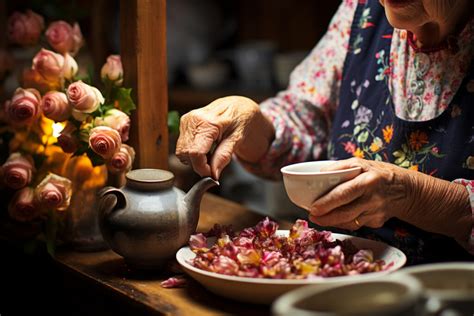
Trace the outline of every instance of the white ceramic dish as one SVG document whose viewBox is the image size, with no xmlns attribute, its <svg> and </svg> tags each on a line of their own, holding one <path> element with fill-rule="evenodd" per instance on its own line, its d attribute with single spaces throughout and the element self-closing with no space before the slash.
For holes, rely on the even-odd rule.
<svg viewBox="0 0 474 316">
<path fill-rule="evenodd" d="M 407 274 L 418 279 L 424 288 L 424 295 L 427 302 L 426 309 L 433 315 L 443 314 L 444 309 L 455 311 L 454 315 L 470 315 L 474 313 L 474 262 L 451 262 L 449 263 L 441 263 L 427 264 L 410 267 L 401 270 L 396 274 Z"/>
<path fill-rule="evenodd" d="M 381 242 L 340 234 L 332 233 L 333 239 L 350 239 L 356 247 L 363 249 L 371 249 L 374 253 L 374 258 L 384 260 L 386 264 L 394 263 L 386 271 L 370 273 L 361 275 L 299 280 L 271 279 L 266 279 L 230 276 L 210 272 L 196 268 L 189 263 L 196 256 L 188 247 L 184 247 L 179 250 L 176 255 L 177 260 L 184 270 L 189 275 L 213 293 L 236 300 L 254 303 L 268 304 L 274 301 L 278 296 L 296 288 L 307 285 L 316 284 L 322 287 L 337 284 L 341 284 L 373 279 L 382 276 L 399 269 L 406 263 L 406 257 L 404 253 L 398 249 Z M 280 235 L 288 236 L 288 230 L 280 230 L 276 233 Z"/>
<path fill-rule="evenodd" d="M 286 166 L 281 169 L 285 189 L 291 201 L 304 209 L 309 210 L 313 202 L 319 197 L 326 193 L 339 184 L 355 177 L 360 174 L 362 168 L 358 167 L 334 171 L 319 171 L 324 167 L 329 166 L 336 161 L 325 160 L 327 161 L 315 161 L 299 163 Z"/>
<path fill-rule="evenodd" d="M 329 288 L 321 288 L 316 285 L 310 285 L 294 290 L 283 295 L 276 300 L 272 307 L 274 316 L 296 315 L 301 316 L 326 316 L 330 315 L 373 316 L 412 316 L 423 315 L 422 287 L 419 281 L 410 275 L 394 273 L 387 277 L 362 281 L 354 283 L 335 285 Z"/>
</svg>

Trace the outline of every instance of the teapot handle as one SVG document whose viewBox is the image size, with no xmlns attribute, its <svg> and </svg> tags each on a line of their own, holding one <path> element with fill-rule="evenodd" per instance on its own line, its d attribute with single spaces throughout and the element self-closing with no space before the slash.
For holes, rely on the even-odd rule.
<svg viewBox="0 0 474 316">
<path fill-rule="evenodd" d="M 114 187 L 109 186 L 100 190 L 98 194 L 99 200 L 98 208 L 99 214 L 99 218 L 101 219 L 115 211 L 120 209 L 124 209 L 127 205 L 127 200 L 122 190 Z"/>
</svg>

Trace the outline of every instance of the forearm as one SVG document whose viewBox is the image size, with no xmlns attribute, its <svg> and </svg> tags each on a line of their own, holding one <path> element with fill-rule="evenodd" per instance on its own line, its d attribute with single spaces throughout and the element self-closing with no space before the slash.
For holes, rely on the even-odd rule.
<svg viewBox="0 0 474 316">
<path fill-rule="evenodd" d="M 406 210 L 401 210 L 399 217 L 405 221 L 427 231 L 438 233 L 454 238 L 462 244 L 466 243 L 470 235 L 473 226 L 472 219 L 472 213 L 468 193 L 463 185 L 450 182 L 420 173 L 416 172 L 408 172 L 407 177 L 407 198 L 410 202 Z"/>
</svg>

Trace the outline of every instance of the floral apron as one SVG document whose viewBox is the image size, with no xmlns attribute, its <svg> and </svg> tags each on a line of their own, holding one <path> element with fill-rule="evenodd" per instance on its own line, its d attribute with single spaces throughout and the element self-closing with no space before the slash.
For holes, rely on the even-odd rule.
<svg viewBox="0 0 474 316">
<path fill-rule="evenodd" d="M 390 162 L 402 167 L 413 169 L 450 181 L 457 178 L 474 179 L 474 170 L 470 169 L 474 154 L 474 93 L 468 92 L 467 82 L 474 82 L 474 63 L 471 63 L 470 69 L 448 108 L 436 118 L 422 122 L 413 122 L 402 120 L 396 116 L 388 85 L 389 59 L 393 29 L 386 19 L 384 11 L 378 1 L 370 0 L 366 3 L 359 1 L 351 31 L 350 48 L 345 61 L 342 80 L 339 107 L 334 120 L 328 154 L 330 159 L 345 159 L 354 156 L 374 160 Z M 360 236 L 383 241 L 399 248 L 407 254 L 409 264 L 453 260 L 474 260 L 457 242 L 444 236 L 423 231 L 398 219 L 390 219 L 382 228 L 374 229 L 364 227 L 353 233 Z M 369 12 L 371 24 L 377 27 L 364 28 Z"/>
</svg>

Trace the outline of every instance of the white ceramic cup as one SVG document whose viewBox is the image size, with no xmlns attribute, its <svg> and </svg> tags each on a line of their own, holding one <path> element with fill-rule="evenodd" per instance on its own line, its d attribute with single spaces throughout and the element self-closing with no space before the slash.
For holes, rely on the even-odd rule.
<svg viewBox="0 0 474 316">
<path fill-rule="evenodd" d="M 408 316 L 423 315 L 422 288 L 420 283 L 416 278 L 406 275 L 388 276 L 382 277 L 372 280 L 332 286 L 323 288 L 316 286 L 303 287 L 285 294 L 276 300 L 272 307 L 273 315 L 312 316 L 346 315 L 369 316 Z"/>
<path fill-rule="evenodd" d="M 334 171 L 320 171 L 320 169 L 330 165 L 336 161 L 325 160 L 327 161 L 314 161 L 294 164 L 283 167 L 281 170 L 286 191 L 291 201 L 303 209 L 309 210 L 313 202 L 318 198 L 329 191 L 340 183 L 350 180 L 360 174 L 362 168 L 358 167 Z"/>
<path fill-rule="evenodd" d="M 474 262 L 453 262 L 451 263 L 441 263 L 421 265 L 405 268 L 397 272 L 410 275 L 418 279 L 424 288 L 424 297 L 426 301 L 426 315 L 439 315 L 444 313 L 451 315 L 474 315 Z"/>
</svg>

